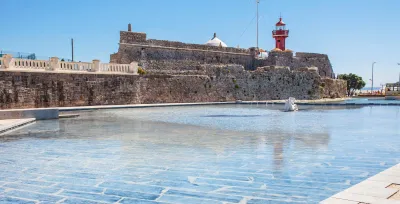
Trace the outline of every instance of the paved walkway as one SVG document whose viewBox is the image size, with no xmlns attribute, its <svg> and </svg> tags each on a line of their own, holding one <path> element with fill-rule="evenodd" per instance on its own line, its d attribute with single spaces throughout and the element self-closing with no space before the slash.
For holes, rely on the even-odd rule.
<svg viewBox="0 0 400 204">
<path fill-rule="evenodd" d="M 25 119 L 16 119 L 0 120 L 0 135 L 4 134 L 5 133 L 15 129 L 22 126 L 26 125 L 35 121 L 35 119 L 33 118 L 29 118 Z"/>
<path fill-rule="evenodd" d="M 400 204 L 400 164 L 397 165 L 369 178 L 362 182 L 354 186 L 334 195 L 331 197 L 321 202 L 323 204 L 374 204 Z"/>
</svg>

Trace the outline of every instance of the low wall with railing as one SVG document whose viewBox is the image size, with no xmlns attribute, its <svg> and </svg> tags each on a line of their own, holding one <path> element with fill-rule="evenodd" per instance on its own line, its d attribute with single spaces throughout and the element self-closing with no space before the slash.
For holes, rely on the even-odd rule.
<svg viewBox="0 0 400 204">
<path fill-rule="evenodd" d="M 10 55 L 3 55 L 0 59 L 0 71 L 49 71 L 74 73 L 87 72 L 93 72 L 97 74 L 131 74 L 136 75 L 138 72 L 138 62 L 133 62 L 129 64 L 100 63 L 100 60 L 94 60 L 91 62 L 69 62 L 61 61 L 56 57 L 52 57 L 49 61 L 45 60 L 35 60 L 14 58 Z"/>
</svg>

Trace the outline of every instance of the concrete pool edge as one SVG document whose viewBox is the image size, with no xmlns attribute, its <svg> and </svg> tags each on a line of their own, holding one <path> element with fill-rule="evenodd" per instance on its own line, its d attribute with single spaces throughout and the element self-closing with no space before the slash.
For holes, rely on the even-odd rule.
<svg viewBox="0 0 400 204">
<path fill-rule="evenodd" d="M 168 103 L 148 104 L 138 104 L 118 105 L 109 105 L 89 106 L 85 106 L 65 107 L 56 107 L 58 108 L 60 112 L 76 111 L 91 110 L 112 109 L 137 108 L 141 108 L 160 107 L 164 107 L 185 106 L 189 106 L 210 105 L 221 105 L 238 104 L 238 102 L 234 101 L 230 102 L 211 102 L 191 103 Z"/>
<path fill-rule="evenodd" d="M 285 104 L 285 100 L 277 100 L 255 101 L 244 101 L 236 100 L 238 101 L 218 102 L 209 102 L 187 103 L 166 103 L 144 104 L 138 104 L 116 105 L 109 105 L 87 106 L 59 107 L 43 108 L 31 109 L 12 109 L 0 110 L 0 112 L 17 111 L 32 111 L 36 110 L 40 112 L 44 112 L 40 110 L 48 111 L 52 110 L 56 110 L 60 112 L 79 111 L 92 110 L 113 109 L 136 108 L 166 107 L 183 106 L 192 106 L 215 105 L 232 105 L 236 104 L 251 105 L 256 104 L 261 105 L 265 105 L 274 104 L 281 105 Z M 329 99 L 307 100 L 297 100 L 296 104 L 300 105 L 319 106 L 400 106 L 400 103 L 384 103 L 386 104 L 378 103 L 353 103 L 349 102 L 343 103 L 351 98 L 341 98 L 339 99 Z M 58 117 L 45 118 L 48 119 L 57 119 Z M 43 119 L 35 117 L 37 120 Z"/>
<path fill-rule="evenodd" d="M 284 100 L 269 100 L 267 101 L 241 101 L 219 102 L 212 102 L 190 103 L 169 103 L 147 104 L 140 104 L 118 105 L 111 105 L 89 106 L 62 107 L 57 107 L 60 112 L 76 111 L 91 110 L 112 109 L 135 108 L 163 107 L 186 106 L 191 106 L 214 105 L 232 105 L 236 104 L 253 105 L 253 104 L 264 105 L 274 104 L 281 105 L 285 104 Z M 347 99 L 342 99 L 340 100 L 300 100 L 295 103 L 299 105 L 322 106 L 400 106 L 400 103 L 396 104 L 397 103 L 386 103 L 388 104 L 370 103 L 363 104 L 355 103 L 339 103 L 344 101 Z"/>
<path fill-rule="evenodd" d="M 57 108 L 31 108 L 27 109 L 8 109 L 0 110 L 0 120 L 19 119 L 30 118 L 34 118 L 38 120 L 58 119 L 59 117 L 59 109 Z"/>
<path fill-rule="evenodd" d="M 320 202 L 322 204 L 336 204 L 334 203 L 353 204 L 367 203 L 370 204 L 400 204 L 400 163 L 379 173 L 347 189 L 336 194 L 325 200 Z M 395 185 L 398 187 L 391 187 Z"/>
<path fill-rule="evenodd" d="M 14 119 L 4 120 L 0 120 L 0 136 L 4 135 L 20 128 L 22 128 L 26 126 L 27 125 L 34 123 L 36 120 L 35 118 L 25 118 L 23 119 Z"/>
</svg>

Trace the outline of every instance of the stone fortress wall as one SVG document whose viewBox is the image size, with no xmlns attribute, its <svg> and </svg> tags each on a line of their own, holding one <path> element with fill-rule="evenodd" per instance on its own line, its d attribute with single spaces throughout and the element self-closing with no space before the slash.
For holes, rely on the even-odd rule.
<svg viewBox="0 0 400 204">
<path fill-rule="evenodd" d="M 288 67 L 292 70 L 307 67 L 318 67 L 320 76 L 329 78 L 334 77 L 333 69 L 327 55 L 323 54 L 297 52 L 294 56 L 292 52 L 270 52 L 266 59 L 260 59 L 256 57 L 256 48 L 244 49 L 240 48 L 212 46 L 197 44 L 190 44 L 186 43 L 162 40 L 147 39 L 146 33 L 142 33 L 126 31 L 121 31 L 119 48 L 117 53 L 111 54 L 110 59 L 110 63 L 119 63 L 126 64 L 135 61 L 139 62 L 148 72 L 160 74 L 163 73 L 191 74 L 195 73 L 199 65 L 204 64 L 236 64 L 244 66 L 246 70 L 254 70 L 258 67 L 267 66 L 283 66 Z"/>
<path fill-rule="evenodd" d="M 242 65 L 200 65 L 198 71 L 202 75 L 132 75 L 83 73 L 37 72 L 11 71 L 0 71 L 0 108 L 4 109 L 11 108 L 29 108 L 75 106 L 106 105 L 165 103 L 202 102 L 210 102 L 244 100 L 259 100 L 286 99 L 291 96 L 300 99 L 311 99 L 344 97 L 346 93 L 346 81 L 322 78 L 314 70 L 302 68 L 291 72 L 288 68 L 262 67 L 254 71 L 245 70 Z"/>
<path fill-rule="evenodd" d="M 311 67 L 317 67 L 319 75 L 323 77 L 334 78 L 334 73 L 328 56 L 325 54 L 312 53 L 296 52 L 294 56 L 292 52 L 270 52 L 267 59 L 258 61 L 258 66 L 272 66 L 270 65 L 279 66 L 287 66 L 291 68 L 291 70 L 295 70 L 300 68 Z"/>
<path fill-rule="evenodd" d="M 200 64 L 238 64 L 242 65 L 247 69 L 252 69 L 254 61 L 247 49 L 228 48 L 185 43 L 159 40 L 146 40 L 146 34 L 142 33 L 129 32 L 121 31 L 120 36 L 120 44 L 118 53 L 111 55 L 111 63 L 129 63 L 133 61 L 136 61 L 142 64 L 143 68 L 152 73 L 161 73 L 167 70 L 178 72 L 181 70 L 196 70 L 199 63 Z"/>
</svg>

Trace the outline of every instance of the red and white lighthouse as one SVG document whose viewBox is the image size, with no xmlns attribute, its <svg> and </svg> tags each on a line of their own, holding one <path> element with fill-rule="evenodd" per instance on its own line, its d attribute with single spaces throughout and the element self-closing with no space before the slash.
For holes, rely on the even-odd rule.
<svg viewBox="0 0 400 204">
<path fill-rule="evenodd" d="M 289 35 L 289 30 L 286 30 L 285 26 L 287 25 L 283 22 L 281 17 L 280 16 L 279 22 L 276 23 L 276 29 L 272 31 L 272 35 L 276 42 L 276 46 L 275 49 L 279 49 L 283 51 L 285 51 L 285 41 L 286 39 Z"/>
</svg>

